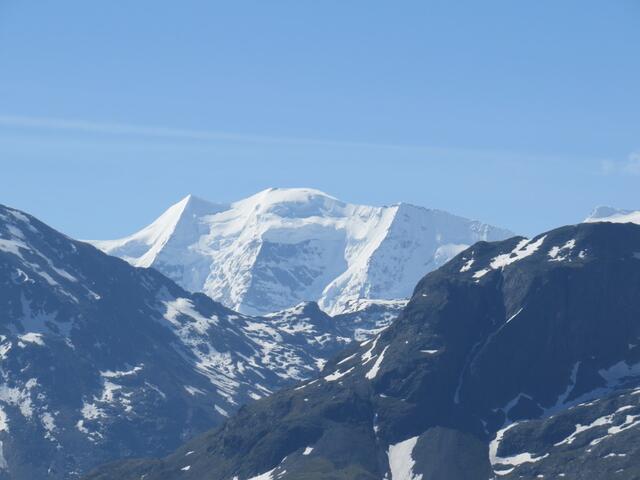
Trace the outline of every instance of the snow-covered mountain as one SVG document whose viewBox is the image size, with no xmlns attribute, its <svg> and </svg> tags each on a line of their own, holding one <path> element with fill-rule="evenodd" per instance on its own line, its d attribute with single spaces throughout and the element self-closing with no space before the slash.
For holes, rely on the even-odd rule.
<svg viewBox="0 0 640 480">
<path fill-rule="evenodd" d="M 600 222 L 623 223 L 633 223 L 640 224 L 640 210 L 632 211 L 634 210 L 626 210 L 618 209 L 606 206 L 599 206 L 594 209 L 590 216 L 583 221 L 587 223 Z"/>
<path fill-rule="evenodd" d="M 234 310 L 249 314 L 263 314 L 288 308 L 304 301 L 317 301 L 321 308 L 331 314 L 353 311 L 362 299 L 389 300 L 408 298 L 418 280 L 426 273 L 435 269 L 464 249 L 479 240 L 498 240 L 512 236 L 511 232 L 444 212 L 406 204 L 378 207 L 348 204 L 317 190 L 300 189 L 268 189 L 243 200 L 229 204 L 214 204 L 190 195 L 171 207 L 149 226 L 124 239 L 91 242 L 107 253 L 123 258 L 135 266 L 154 267 L 190 291 L 201 291 Z"/>
<path fill-rule="evenodd" d="M 500 242 L 476 244 L 419 282 L 411 299 L 397 320 L 374 338 L 352 346 L 329 362 L 319 377 L 246 406 L 220 428 L 192 440 L 166 458 L 118 462 L 103 467 L 87 476 L 87 480 L 350 480 L 483 480 L 494 479 L 638 480 L 640 470 L 640 226 L 631 224 L 583 223 L 548 231 L 531 239 L 515 238 Z"/>
<path fill-rule="evenodd" d="M 358 323 L 334 321 L 314 304 L 303 304 L 266 318 L 250 317 L 232 311 L 200 293 L 189 293 L 154 269 L 136 268 L 85 243 L 72 240 L 25 213 L 0 205 L 0 480 L 71 479 L 102 461 L 134 455 L 156 455 L 166 452 L 191 437 L 219 423 L 245 403 L 271 394 L 274 390 L 316 374 L 328 358 L 350 342 Z"/>
</svg>

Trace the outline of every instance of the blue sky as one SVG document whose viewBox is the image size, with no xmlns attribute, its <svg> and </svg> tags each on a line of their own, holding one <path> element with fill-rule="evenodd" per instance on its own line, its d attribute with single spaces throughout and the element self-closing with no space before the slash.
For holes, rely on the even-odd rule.
<svg viewBox="0 0 640 480">
<path fill-rule="evenodd" d="M 405 201 L 484 220 L 527 234 L 582 219 L 597 204 L 640 209 L 640 54 L 640 3 L 636 1 L 399 1 L 181 1 L 113 0 L 98 2 L 0 0 L 0 163 L 3 178 L 0 202 L 28 211 L 69 234 L 82 238 L 110 238 L 133 232 L 189 192 L 217 202 L 238 199 L 270 186 L 311 186 L 353 203 L 386 204 Z"/>
</svg>

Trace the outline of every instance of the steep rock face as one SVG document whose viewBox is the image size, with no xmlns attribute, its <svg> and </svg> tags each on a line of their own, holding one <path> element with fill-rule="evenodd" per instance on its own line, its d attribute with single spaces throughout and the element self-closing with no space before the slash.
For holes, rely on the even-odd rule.
<svg viewBox="0 0 640 480">
<path fill-rule="evenodd" d="M 308 189 L 269 189 L 243 200 L 227 205 L 213 204 L 190 195 L 170 208 L 150 226 L 124 239 L 91 242 L 107 253 L 118 256 L 137 266 L 154 267 L 190 291 L 201 291 L 231 308 L 247 314 L 264 314 L 293 307 L 303 301 L 315 301 L 331 315 L 353 310 L 352 305 L 364 299 L 391 300 L 408 298 L 418 280 L 427 272 L 436 268 L 475 241 L 502 239 L 512 235 L 508 231 L 439 211 L 403 204 L 386 207 L 375 207 L 347 204 L 316 190 Z"/>
<path fill-rule="evenodd" d="M 106 466 L 89 475 L 90 480 L 111 478 L 247 480 L 268 479 L 421 479 L 450 480 L 504 478 L 637 479 L 640 427 L 640 227 L 630 224 L 593 223 L 560 228 L 530 239 L 515 238 L 497 243 L 479 242 L 419 282 L 412 298 L 398 320 L 372 339 L 360 343 L 329 362 L 319 377 L 243 408 L 222 427 L 202 435 L 162 460 L 133 460 Z"/>
<path fill-rule="evenodd" d="M 269 395 L 275 389 L 316 374 L 327 358 L 349 343 L 329 317 L 312 304 L 264 318 L 247 317 L 226 308 L 200 293 L 189 293 L 155 270 L 136 268 L 83 242 L 74 241 L 20 211 L 0 206 L 0 437 L 0 478 L 22 479 L 45 478 L 73 478 L 99 463 L 124 456 L 159 455 L 170 451 L 189 438 L 219 423 L 244 403 Z"/>
</svg>

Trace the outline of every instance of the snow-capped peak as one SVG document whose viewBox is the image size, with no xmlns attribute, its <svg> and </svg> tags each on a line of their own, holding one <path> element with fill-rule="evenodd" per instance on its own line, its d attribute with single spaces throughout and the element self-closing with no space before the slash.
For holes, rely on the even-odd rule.
<svg viewBox="0 0 640 480">
<path fill-rule="evenodd" d="M 103 241 L 89 241 L 104 252 L 123 258 L 133 265 L 141 267 L 149 267 L 153 265 L 158 255 L 171 239 L 178 231 L 178 226 L 182 223 L 197 223 L 200 217 L 218 212 L 228 207 L 227 205 L 220 205 L 209 202 L 193 195 L 189 194 L 169 208 L 151 224 L 134 234 L 120 239 Z"/>
<path fill-rule="evenodd" d="M 234 205 L 241 204 L 249 204 L 268 211 L 269 206 L 277 204 L 287 204 L 291 205 L 298 204 L 310 205 L 318 207 L 334 204 L 344 205 L 345 204 L 334 197 L 316 189 L 308 188 L 268 188 L 240 201 L 235 202 Z"/>
<path fill-rule="evenodd" d="M 607 206 L 598 206 L 593 211 L 590 216 L 583 221 L 586 223 L 600 222 L 623 223 L 633 223 L 640 224 L 640 210 L 635 210 L 637 211 L 618 209 Z"/>
<path fill-rule="evenodd" d="M 317 301 L 321 308 L 332 314 L 341 313 L 359 299 L 395 300 L 408 297 L 416 283 L 422 276 L 441 265 L 467 246 L 479 240 L 496 240 L 511 236 L 511 232 L 435 210 L 431 210 L 404 203 L 380 207 L 345 203 L 321 191 L 308 188 L 271 188 L 230 204 L 214 204 L 190 196 L 171 207 L 153 223 L 139 232 L 120 240 L 92 242 L 99 248 L 139 266 L 157 268 L 189 290 L 203 292 L 232 308 L 248 314 L 261 314 L 286 309 L 304 301 Z"/>
</svg>

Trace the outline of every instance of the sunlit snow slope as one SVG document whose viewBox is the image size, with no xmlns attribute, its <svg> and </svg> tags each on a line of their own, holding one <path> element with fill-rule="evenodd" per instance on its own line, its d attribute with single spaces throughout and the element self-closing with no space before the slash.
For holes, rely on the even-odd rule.
<svg viewBox="0 0 640 480">
<path fill-rule="evenodd" d="M 201 291 L 230 307 L 247 314 L 260 314 L 289 308 L 303 301 L 315 301 L 330 314 L 352 311 L 361 299 L 387 300 L 408 298 L 417 282 L 425 273 L 434 270 L 475 241 L 504 239 L 512 235 L 509 231 L 439 211 L 406 204 L 378 207 L 348 204 L 317 190 L 299 188 L 295 189 L 269 189 L 228 205 L 211 203 L 190 195 L 171 207 L 148 227 L 124 239 L 93 242 L 97 247 L 110 254 L 118 256 L 137 266 L 154 267 L 190 291 Z"/>
<path fill-rule="evenodd" d="M 611 207 L 602 206 L 595 208 L 590 216 L 583 221 L 587 223 L 599 222 L 622 223 L 631 223 L 640 224 L 640 210 L 633 211 L 629 210 L 616 209 Z"/>
</svg>

